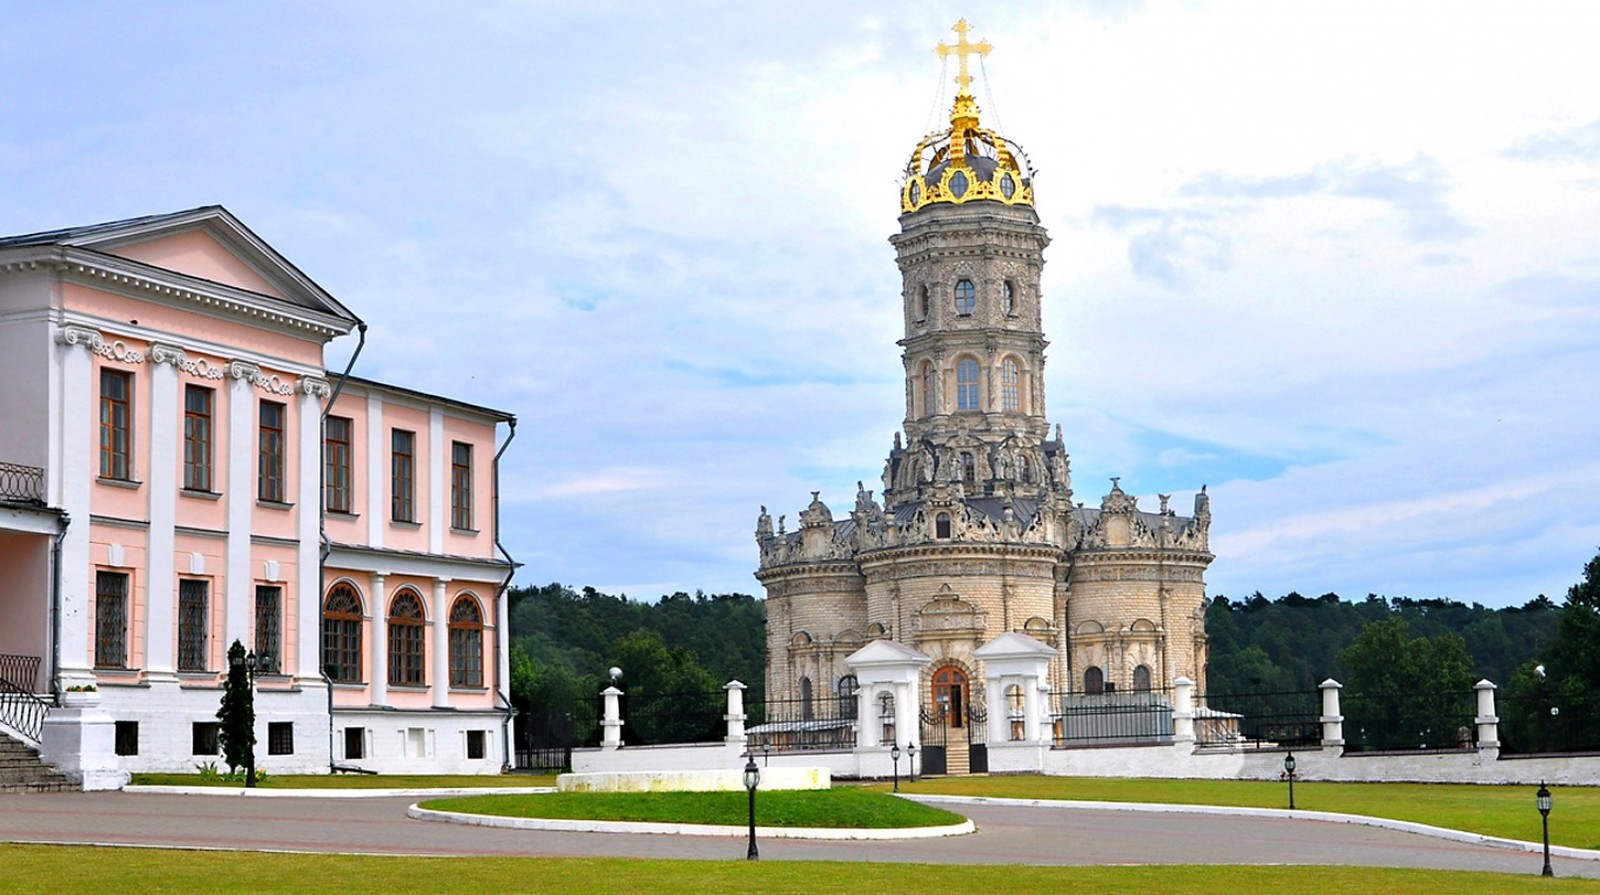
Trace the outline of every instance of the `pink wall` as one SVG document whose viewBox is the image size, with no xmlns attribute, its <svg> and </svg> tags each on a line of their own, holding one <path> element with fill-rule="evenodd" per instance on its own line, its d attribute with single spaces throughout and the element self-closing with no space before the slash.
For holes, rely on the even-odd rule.
<svg viewBox="0 0 1600 895">
<path fill-rule="evenodd" d="M 0 653 L 32 656 L 48 661 L 50 589 L 49 560 L 51 536 L 0 532 L 0 622 Z M 36 688 L 41 688 L 41 681 L 25 682 Z"/>
<path fill-rule="evenodd" d="M 101 291 L 70 283 L 63 288 L 64 308 L 116 320 L 137 321 L 137 325 L 166 333 L 178 343 L 186 339 L 203 340 L 233 346 L 265 356 L 282 358 L 290 362 L 321 368 L 323 342 L 265 330 L 246 324 Z"/>
<path fill-rule="evenodd" d="M 231 251 L 221 246 L 204 230 L 197 229 L 109 250 L 112 254 L 208 280 L 267 295 L 283 298 L 258 272 L 240 259 Z"/>
</svg>

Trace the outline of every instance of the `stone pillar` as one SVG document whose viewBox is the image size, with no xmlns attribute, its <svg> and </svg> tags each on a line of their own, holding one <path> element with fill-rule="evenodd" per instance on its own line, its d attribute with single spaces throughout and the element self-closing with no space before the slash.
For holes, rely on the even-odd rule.
<svg viewBox="0 0 1600 895">
<path fill-rule="evenodd" d="M 1477 697 L 1477 716 L 1475 720 L 1477 728 L 1477 749 L 1482 750 L 1498 750 L 1500 745 L 1498 738 L 1498 718 L 1496 714 L 1496 702 L 1495 697 L 1496 685 L 1484 678 L 1475 685 Z"/>
<path fill-rule="evenodd" d="M 321 378 L 307 377 L 299 381 L 296 398 L 295 421 L 298 449 L 295 456 L 295 497 L 296 567 L 293 602 L 285 602 L 283 670 L 289 674 L 288 651 L 292 643 L 296 659 L 295 669 L 300 687 L 321 687 L 323 667 L 321 648 L 323 589 L 320 548 L 322 449 L 321 402 L 332 393 L 328 383 Z"/>
<path fill-rule="evenodd" d="M 1194 682 L 1186 676 L 1180 676 L 1174 680 L 1173 729 L 1173 741 L 1178 744 L 1192 744 L 1195 740 L 1193 693 Z"/>
<path fill-rule="evenodd" d="M 251 630 L 254 622 L 251 561 L 252 547 L 250 532 L 256 494 L 255 479 L 258 444 L 255 437 L 257 412 L 253 382 L 260 368 L 244 361 L 232 361 L 228 365 L 230 379 L 227 391 L 227 465 L 220 475 L 214 475 L 213 489 L 220 483 L 226 490 L 224 495 L 228 530 L 225 551 L 225 574 L 221 596 L 224 609 L 224 643 L 255 643 Z"/>
<path fill-rule="evenodd" d="M 1343 737 L 1343 718 L 1340 703 L 1340 691 L 1343 685 L 1331 678 L 1320 684 L 1322 699 L 1322 715 L 1320 719 L 1322 726 L 1322 744 L 1326 747 L 1342 747 L 1345 741 Z"/>
<path fill-rule="evenodd" d="M 987 743 L 1002 743 L 1010 740 L 1011 704 L 1004 694 L 1011 680 L 990 675 L 985 681 L 985 694 L 988 711 L 987 729 Z"/>
<path fill-rule="evenodd" d="M 93 352 L 105 345 L 98 331 L 82 326 L 62 325 L 56 334 L 60 367 L 60 398 L 59 431 L 52 434 L 54 459 L 49 474 L 50 502 L 65 511 L 72 520 L 61 543 L 59 650 L 58 690 L 96 683 L 90 659 L 90 609 L 93 598 L 94 565 L 90 555 L 91 484 L 97 466 L 92 447 L 98 444 L 96 397 L 98 393 Z M 133 661 L 133 643 L 129 643 L 129 659 Z M 134 594 L 128 596 L 130 609 L 134 604 Z"/>
<path fill-rule="evenodd" d="M 620 711 L 620 697 L 624 694 L 613 685 L 601 692 L 604 699 L 602 726 L 603 732 L 601 749 L 619 749 L 622 744 L 621 730 L 624 723 Z"/>
<path fill-rule="evenodd" d="M 369 658 L 369 695 L 372 706 L 380 706 L 387 703 L 387 599 L 385 591 L 385 574 L 372 572 L 370 582 L 371 654 Z"/>
<path fill-rule="evenodd" d="M 736 745 L 742 748 L 746 743 L 745 721 L 747 717 L 744 710 L 744 691 L 748 688 L 741 681 L 733 680 L 724 686 L 727 693 L 727 712 L 723 719 L 727 722 L 726 742 L 731 745 Z"/>
<path fill-rule="evenodd" d="M 100 708 L 97 694 L 73 694 L 84 698 L 82 707 L 51 708 L 42 725 L 39 752 L 41 761 L 56 768 L 73 781 L 82 785 L 83 791 L 118 790 L 129 781 L 130 775 L 120 767 L 120 760 L 115 753 L 115 720 Z"/>
<path fill-rule="evenodd" d="M 178 347 L 153 342 L 150 347 L 152 366 L 148 421 L 149 442 L 148 467 L 145 473 L 149 498 L 149 522 L 147 550 L 145 669 L 147 682 L 176 681 L 174 654 L 175 560 L 175 526 L 178 483 L 176 478 L 179 450 L 178 424 L 183 415 L 178 396 L 178 366 L 187 359 Z"/>
<path fill-rule="evenodd" d="M 433 581 L 431 613 L 433 624 L 433 636 L 431 645 L 433 706 L 440 708 L 450 706 L 449 686 L 450 682 L 449 639 L 447 587 L 451 579 L 442 578 Z"/>
<path fill-rule="evenodd" d="M 1022 696 L 1023 741 L 1037 743 L 1043 737 L 1041 720 L 1043 713 L 1040 696 L 1041 687 L 1047 687 L 1050 661 L 1057 655 L 1057 651 L 1033 638 L 1014 632 L 1007 632 L 980 646 L 973 655 L 984 662 L 989 703 L 989 744 L 1016 742 L 1011 735 L 1012 707 L 1008 692 L 1013 687 L 1018 687 Z"/>
</svg>

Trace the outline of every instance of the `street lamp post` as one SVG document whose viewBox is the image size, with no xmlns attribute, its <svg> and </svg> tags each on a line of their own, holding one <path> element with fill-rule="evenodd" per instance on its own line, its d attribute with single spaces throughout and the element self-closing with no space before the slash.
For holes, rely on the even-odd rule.
<svg viewBox="0 0 1600 895">
<path fill-rule="evenodd" d="M 257 784 L 255 766 L 254 708 L 255 680 L 257 672 L 269 668 L 270 658 L 264 654 L 259 656 L 252 651 L 241 657 L 234 655 L 233 660 L 243 667 L 247 676 L 246 703 L 251 724 L 251 729 L 245 743 L 246 776 L 244 784 L 246 788 L 255 788 Z"/>
<path fill-rule="evenodd" d="M 891 749 L 891 756 L 893 764 L 893 791 L 898 793 L 899 789 L 898 782 L 898 762 L 902 751 L 897 743 Z"/>
<path fill-rule="evenodd" d="M 770 758 L 771 744 L 770 740 L 764 737 L 761 745 L 764 757 L 763 765 L 770 766 Z"/>
<path fill-rule="evenodd" d="M 759 856 L 755 833 L 755 818 L 756 790 L 760 782 L 761 770 L 750 754 L 743 772 L 743 782 L 748 792 L 748 820 L 749 818 L 747 860 L 758 860 Z"/>
<path fill-rule="evenodd" d="M 916 783 L 916 775 L 917 771 L 915 758 L 917 750 L 914 740 L 907 743 L 909 774 L 911 783 Z"/>
<path fill-rule="evenodd" d="M 1287 753 L 1283 763 L 1285 774 L 1288 782 L 1289 802 L 1289 810 L 1295 810 L 1294 788 L 1294 784 L 1296 761 L 1293 755 L 1292 751 Z"/>
<path fill-rule="evenodd" d="M 1544 861 L 1541 875 L 1545 877 L 1554 877 L 1550 857 L 1548 819 L 1552 806 L 1552 795 L 1542 780 L 1541 784 L 1536 793 L 1536 806 L 1542 818 L 1543 834 L 1543 845 Z"/>
</svg>

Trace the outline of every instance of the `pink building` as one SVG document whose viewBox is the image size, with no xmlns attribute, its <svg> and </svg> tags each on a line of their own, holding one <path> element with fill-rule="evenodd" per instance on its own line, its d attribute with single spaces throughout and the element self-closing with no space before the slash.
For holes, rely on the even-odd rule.
<svg viewBox="0 0 1600 895">
<path fill-rule="evenodd" d="M 510 414 L 326 370 L 323 347 L 365 324 L 221 207 L 0 239 L 0 522 L 0 733 L 39 749 L 44 759 L 92 788 L 113 785 L 131 771 L 187 770 L 218 759 L 216 717 L 230 644 L 238 639 L 257 655 L 257 766 L 272 772 L 317 772 L 336 765 L 409 772 L 497 772 L 506 761 L 507 631 L 504 593 L 514 566 L 497 542 L 496 463 L 516 424 Z"/>
</svg>

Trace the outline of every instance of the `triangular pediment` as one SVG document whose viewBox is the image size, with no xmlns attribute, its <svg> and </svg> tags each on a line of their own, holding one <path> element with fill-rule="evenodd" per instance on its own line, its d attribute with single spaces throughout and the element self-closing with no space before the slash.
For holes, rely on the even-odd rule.
<svg viewBox="0 0 1600 895">
<path fill-rule="evenodd" d="M 1034 638 L 1015 632 L 1005 632 L 974 650 L 974 656 L 985 661 L 1008 658 L 1053 657 L 1057 654 L 1057 650 L 1040 642 Z"/>
<path fill-rule="evenodd" d="M 898 664 L 909 664 L 924 665 L 932 662 L 930 657 L 908 646 L 892 640 L 875 640 L 850 655 L 846 660 L 846 665 L 852 668 L 871 665 Z"/>
<path fill-rule="evenodd" d="M 152 274 L 176 274 L 184 279 L 219 285 L 355 324 L 357 317 L 221 206 L 207 206 L 190 210 L 0 239 L 0 248 L 28 246 L 62 246 L 122 259 L 149 269 Z"/>
</svg>

